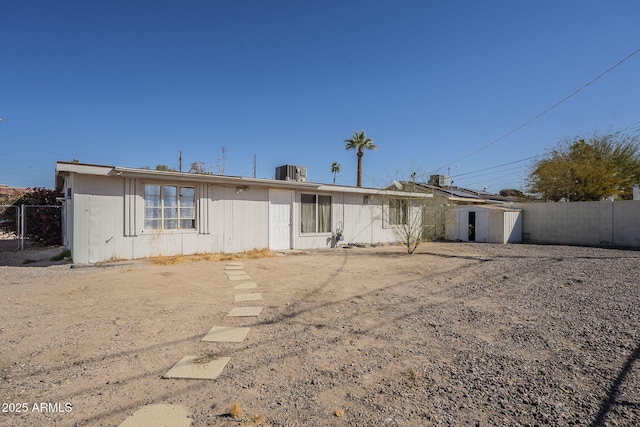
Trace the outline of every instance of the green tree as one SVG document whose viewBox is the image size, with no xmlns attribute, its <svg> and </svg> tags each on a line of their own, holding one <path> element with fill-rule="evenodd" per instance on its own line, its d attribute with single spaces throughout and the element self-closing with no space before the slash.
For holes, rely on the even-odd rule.
<svg viewBox="0 0 640 427">
<path fill-rule="evenodd" d="M 521 191 L 522 190 L 516 189 L 502 189 L 499 193 L 500 196 L 507 197 L 515 198 L 517 200 L 523 202 L 529 201 L 531 198 Z"/>
<path fill-rule="evenodd" d="M 162 164 L 158 164 L 160 165 L 156 165 L 155 170 L 162 171 L 171 171 L 176 172 L 177 170 L 177 169 L 169 167 L 168 165 Z"/>
<path fill-rule="evenodd" d="M 331 166 L 331 171 L 333 174 L 333 184 L 335 185 L 336 180 L 336 176 L 341 170 L 341 165 L 337 162 L 333 162 Z"/>
<path fill-rule="evenodd" d="M 364 129 L 359 132 L 355 130 L 350 140 L 349 138 L 345 140 L 347 150 L 351 150 L 353 149 L 357 150 L 357 187 L 362 187 L 362 158 L 364 154 L 364 150 L 377 150 L 378 147 L 374 144 L 374 140 L 366 136 Z"/>
<path fill-rule="evenodd" d="M 596 134 L 589 138 L 577 137 L 559 142 L 556 147 L 535 163 L 528 179 L 528 191 L 540 195 L 544 201 L 595 201 L 610 197 L 623 200 L 632 199 L 632 186 L 640 181 L 640 142 L 638 138 L 617 133 L 611 134 Z"/>
</svg>

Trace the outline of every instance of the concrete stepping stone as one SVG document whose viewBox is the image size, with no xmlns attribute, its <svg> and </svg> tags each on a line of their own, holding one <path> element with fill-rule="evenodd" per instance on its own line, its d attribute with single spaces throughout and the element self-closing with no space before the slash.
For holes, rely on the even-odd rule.
<svg viewBox="0 0 640 427">
<path fill-rule="evenodd" d="M 218 326 L 214 326 L 205 336 L 201 341 L 214 342 L 241 342 L 244 340 L 250 329 L 249 327 L 234 327 Z"/>
<path fill-rule="evenodd" d="M 243 270 L 244 267 L 242 266 L 234 266 L 228 265 L 223 269 L 226 271 L 234 271 Z"/>
<path fill-rule="evenodd" d="M 262 300 L 262 297 L 260 293 L 250 293 L 246 294 L 236 294 L 235 297 L 235 301 L 238 302 L 249 301 L 253 301 Z"/>
<path fill-rule="evenodd" d="M 200 363 L 203 357 L 193 356 L 185 356 L 172 367 L 162 378 L 202 379 L 216 379 L 230 360 L 230 357 L 223 357 Z"/>
<path fill-rule="evenodd" d="M 234 317 L 255 317 L 259 316 L 264 307 L 262 306 L 258 306 L 256 307 L 236 307 L 231 310 L 227 316 Z"/>
<path fill-rule="evenodd" d="M 155 404 L 145 406 L 138 410 L 131 416 L 127 417 L 120 427 L 188 427 L 192 425 L 191 419 L 188 418 L 191 412 L 182 406 L 170 404 Z"/>
<path fill-rule="evenodd" d="M 257 284 L 254 282 L 246 282 L 244 283 L 239 284 L 233 287 L 237 290 L 241 290 L 252 289 L 257 288 Z"/>
<path fill-rule="evenodd" d="M 228 276 L 240 276 L 248 274 L 243 270 L 226 270 L 225 273 Z"/>
<path fill-rule="evenodd" d="M 233 281 L 244 281 L 251 280 L 251 277 L 249 276 L 245 273 L 241 274 L 243 275 L 228 275 L 228 279 L 232 280 Z"/>
</svg>

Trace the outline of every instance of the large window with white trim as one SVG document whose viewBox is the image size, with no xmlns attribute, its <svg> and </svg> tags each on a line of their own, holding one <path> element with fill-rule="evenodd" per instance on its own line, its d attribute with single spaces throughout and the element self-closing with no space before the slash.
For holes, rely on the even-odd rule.
<svg viewBox="0 0 640 427">
<path fill-rule="evenodd" d="M 144 185 L 144 228 L 155 230 L 168 230 L 195 229 L 195 187 L 168 185 Z"/>
<path fill-rule="evenodd" d="M 331 233 L 331 196 L 325 195 L 305 194 L 301 194 L 301 233 Z"/>
</svg>

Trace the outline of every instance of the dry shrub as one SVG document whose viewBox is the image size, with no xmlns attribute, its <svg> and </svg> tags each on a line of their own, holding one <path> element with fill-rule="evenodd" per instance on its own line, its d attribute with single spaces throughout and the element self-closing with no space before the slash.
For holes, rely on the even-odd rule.
<svg viewBox="0 0 640 427">
<path fill-rule="evenodd" d="M 338 417 L 344 417 L 346 412 L 345 409 L 338 409 L 335 411 L 335 415 Z"/>
<path fill-rule="evenodd" d="M 246 424 L 245 427 L 249 427 L 258 426 L 262 424 L 266 419 L 266 417 L 262 414 L 258 414 L 252 416 L 249 424 Z"/>
<path fill-rule="evenodd" d="M 243 415 L 241 408 L 238 402 L 234 401 L 231 405 L 230 409 L 229 410 L 229 414 L 234 418 L 241 418 Z"/>
<path fill-rule="evenodd" d="M 203 355 L 197 358 L 192 361 L 193 364 L 206 364 L 220 357 L 219 353 L 214 351 L 208 350 L 209 351 L 205 351 Z"/>
<path fill-rule="evenodd" d="M 423 378 L 423 376 L 420 371 L 414 368 L 412 368 L 400 374 L 402 375 L 401 376 L 404 380 L 405 383 L 410 386 L 414 386 L 419 384 Z"/>
<path fill-rule="evenodd" d="M 190 255 L 184 255 L 164 256 L 154 257 L 149 259 L 150 262 L 157 265 L 176 265 L 190 262 L 209 261 L 213 262 L 224 261 L 230 261 L 242 259 L 255 259 L 271 257 L 276 257 L 275 253 L 266 248 L 258 249 L 257 248 L 241 253 L 202 253 Z"/>
</svg>

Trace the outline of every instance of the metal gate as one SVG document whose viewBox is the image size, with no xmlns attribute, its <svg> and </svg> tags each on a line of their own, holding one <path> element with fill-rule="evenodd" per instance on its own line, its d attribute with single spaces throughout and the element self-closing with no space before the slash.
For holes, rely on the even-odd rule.
<svg viewBox="0 0 640 427">
<path fill-rule="evenodd" d="M 62 206 L 58 205 L 0 205 L 0 250 L 24 250 L 28 243 L 37 244 L 44 246 L 62 245 Z"/>
<path fill-rule="evenodd" d="M 424 206 L 422 213 L 423 227 L 422 240 L 429 241 L 433 241 L 445 238 L 445 228 L 446 206 Z"/>
</svg>

